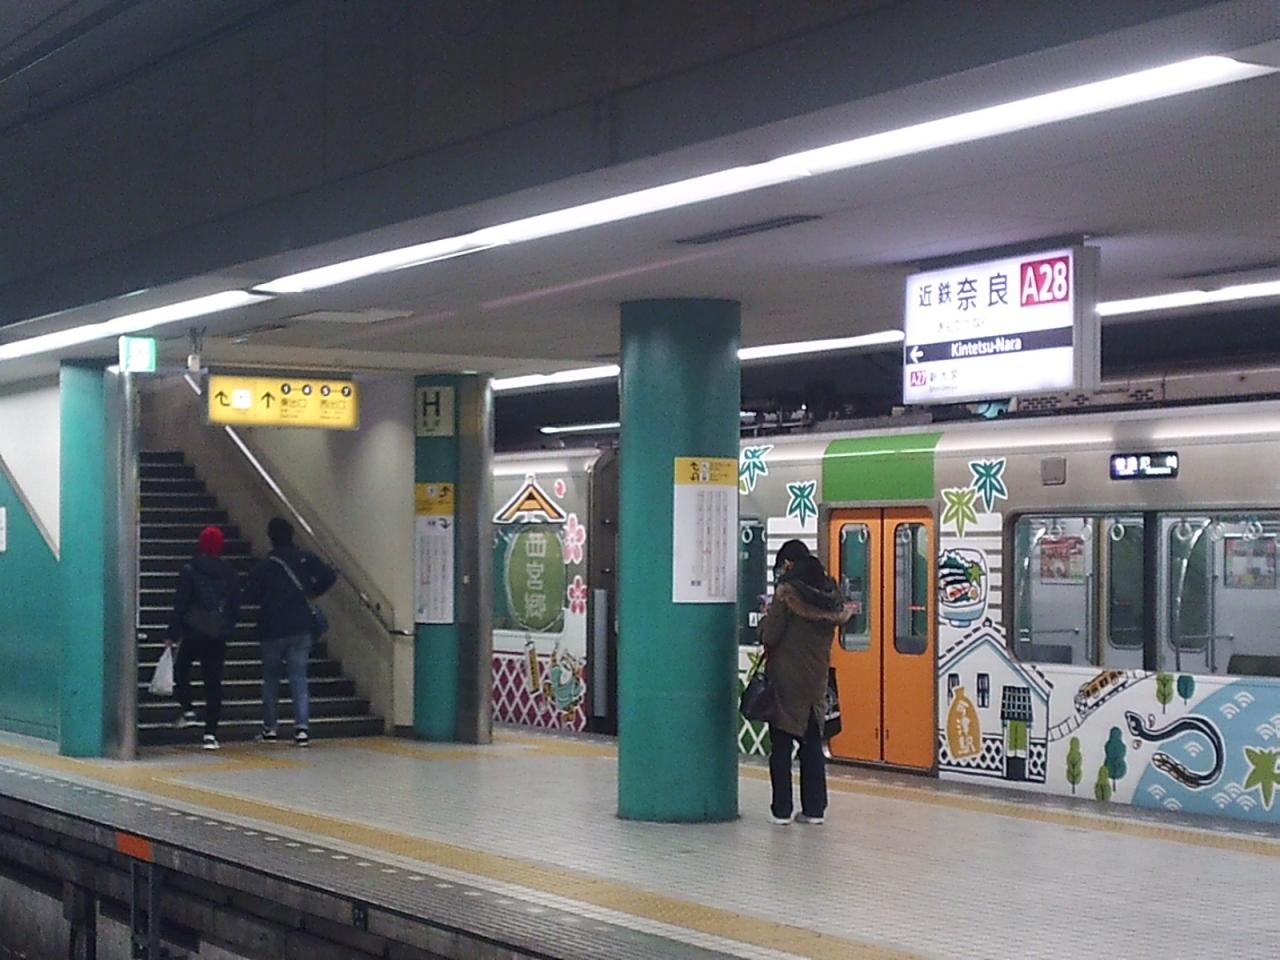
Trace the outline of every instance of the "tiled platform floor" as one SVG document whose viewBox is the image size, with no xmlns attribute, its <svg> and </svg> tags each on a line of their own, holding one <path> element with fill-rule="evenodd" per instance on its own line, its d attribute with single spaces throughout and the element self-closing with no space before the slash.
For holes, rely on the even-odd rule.
<svg viewBox="0 0 1280 960">
<path fill-rule="evenodd" d="M 943 788 L 933 781 L 835 769 L 827 825 L 773 827 L 767 819 L 767 772 L 754 764 L 743 767 L 740 821 L 718 825 L 674 826 L 622 822 L 615 817 L 615 759 L 609 743 L 503 731 L 491 747 L 431 746 L 396 740 L 320 741 L 307 753 L 288 746 L 227 748 L 218 755 L 166 750 L 132 765 L 64 760 L 16 739 L 0 740 L 0 762 L 153 797 L 216 817 L 422 872 L 454 878 L 536 909 L 569 906 L 585 919 L 606 920 L 741 957 L 879 958 L 1088 958 L 1275 958 L 1280 940 L 1280 837 L 1131 815 L 1088 804 L 1021 803 L 1008 796 Z"/>
</svg>

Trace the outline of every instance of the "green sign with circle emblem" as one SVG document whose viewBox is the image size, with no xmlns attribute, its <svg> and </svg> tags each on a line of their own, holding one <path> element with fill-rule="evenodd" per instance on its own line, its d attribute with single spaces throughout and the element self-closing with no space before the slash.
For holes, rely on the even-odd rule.
<svg viewBox="0 0 1280 960">
<path fill-rule="evenodd" d="M 546 526 L 540 525 L 518 531 L 510 537 L 507 548 L 504 575 L 507 605 L 512 620 L 521 628 L 535 632 L 556 632 L 561 629 L 567 585 L 566 569 L 561 541 L 555 530 Z"/>
</svg>

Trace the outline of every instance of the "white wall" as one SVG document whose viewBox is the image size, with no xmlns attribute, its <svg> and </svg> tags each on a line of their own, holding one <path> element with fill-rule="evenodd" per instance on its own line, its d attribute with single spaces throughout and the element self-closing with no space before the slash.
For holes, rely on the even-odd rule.
<svg viewBox="0 0 1280 960">
<path fill-rule="evenodd" d="M 57 379 L 43 380 L 0 387 L 0 454 L 56 551 L 59 543 L 60 503 L 60 394 Z"/>
</svg>

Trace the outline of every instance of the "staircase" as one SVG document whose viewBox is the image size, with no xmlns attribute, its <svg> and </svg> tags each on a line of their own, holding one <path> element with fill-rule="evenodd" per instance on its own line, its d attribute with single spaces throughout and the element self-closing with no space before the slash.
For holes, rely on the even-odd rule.
<svg viewBox="0 0 1280 960">
<path fill-rule="evenodd" d="M 141 504 L 139 600 L 138 605 L 138 741 L 141 746 L 200 742 L 202 727 L 182 729 L 173 726 L 180 710 L 175 700 L 155 698 L 146 690 L 156 664 L 163 650 L 180 569 L 193 554 L 198 533 L 208 524 L 217 524 L 227 536 L 223 555 L 244 577 L 255 562 L 248 543 L 179 452 L 143 452 L 139 464 Z M 257 607 L 242 607 L 241 616 L 227 647 L 219 739 L 226 741 L 253 739 L 262 727 L 262 667 L 256 631 Z M 358 696 L 354 682 L 343 675 L 340 661 L 330 657 L 324 640 L 313 645 L 308 675 L 311 700 L 311 738 L 382 735 L 384 720 L 370 713 L 369 699 Z M 292 737 L 292 702 L 287 682 L 282 681 L 279 713 L 281 740 Z M 194 709 L 203 723 L 204 691 L 198 663 L 193 669 Z"/>
</svg>

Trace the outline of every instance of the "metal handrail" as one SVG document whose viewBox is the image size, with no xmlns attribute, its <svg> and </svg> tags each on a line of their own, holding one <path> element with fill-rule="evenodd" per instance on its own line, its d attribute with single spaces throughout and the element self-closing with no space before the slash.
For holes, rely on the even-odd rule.
<svg viewBox="0 0 1280 960">
<path fill-rule="evenodd" d="M 317 529 L 319 525 L 308 520 L 241 436 L 230 426 L 224 426 L 224 430 L 235 446 L 263 482 L 279 501 L 293 521 L 308 534 L 317 547 L 321 557 L 351 590 L 389 636 L 413 636 L 411 632 L 397 628 L 394 609 L 390 601 L 374 589 L 357 582 L 347 571 L 352 568 L 360 570 L 358 562 L 348 555 L 339 560 L 334 560 L 333 553 L 345 553 L 337 537 L 325 531 L 323 536 Z M 183 378 L 197 396 L 204 395 L 199 384 L 188 374 Z M 367 580 L 367 575 L 361 570 L 362 576 Z"/>
</svg>

